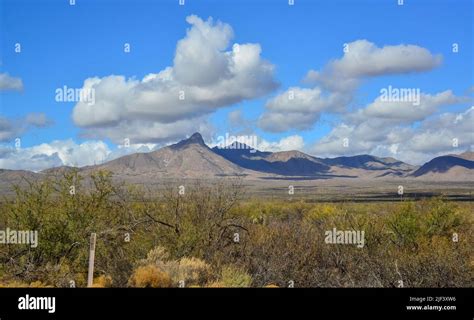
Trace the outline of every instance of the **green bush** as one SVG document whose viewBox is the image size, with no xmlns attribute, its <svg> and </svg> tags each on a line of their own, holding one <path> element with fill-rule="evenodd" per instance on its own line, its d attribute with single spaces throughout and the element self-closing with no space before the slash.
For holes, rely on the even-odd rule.
<svg viewBox="0 0 474 320">
<path fill-rule="evenodd" d="M 95 286 L 177 287 L 184 281 L 184 286 L 238 287 L 275 285 L 281 287 L 292 285 L 299 287 L 394 287 L 402 281 L 405 286 L 422 287 L 455 287 L 472 286 L 474 269 L 473 226 L 472 203 L 453 202 L 438 198 L 415 201 L 376 203 L 310 203 L 303 200 L 292 201 L 257 199 L 242 199 L 241 181 L 224 180 L 211 184 L 200 182 L 186 183 L 185 194 L 179 194 L 179 183 L 150 191 L 117 183 L 109 172 L 98 172 L 86 177 L 71 169 L 58 176 L 15 187 L 16 196 L 0 202 L 0 229 L 39 230 L 39 242 L 36 248 L 23 245 L 0 245 L 0 286 L 43 286 L 70 287 L 72 282 L 79 287 L 86 285 L 90 234 L 97 233 L 95 268 Z M 366 243 L 362 249 L 352 245 L 325 244 L 325 232 L 334 228 L 341 230 L 364 230 Z M 75 186 L 75 194 L 71 194 L 71 186 Z"/>
</svg>

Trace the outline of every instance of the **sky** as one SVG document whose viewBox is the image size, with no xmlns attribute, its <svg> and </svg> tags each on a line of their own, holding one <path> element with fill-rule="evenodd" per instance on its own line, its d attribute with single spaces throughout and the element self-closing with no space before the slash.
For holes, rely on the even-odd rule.
<svg viewBox="0 0 474 320">
<path fill-rule="evenodd" d="M 82 166 L 103 162 L 129 153 L 150 151 L 200 132 L 211 147 L 224 136 L 257 137 L 259 149 L 271 151 L 300 150 L 318 157 L 329 157 L 365 154 L 394 158 L 413 164 L 421 164 L 436 156 L 470 150 L 474 144 L 473 17 L 473 1 L 442 1 L 388 0 L 333 1 L 299 0 L 251 0 L 237 1 L 185 0 L 182 6 L 178 0 L 0 0 L 0 168 L 38 170 L 61 165 Z"/>
</svg>

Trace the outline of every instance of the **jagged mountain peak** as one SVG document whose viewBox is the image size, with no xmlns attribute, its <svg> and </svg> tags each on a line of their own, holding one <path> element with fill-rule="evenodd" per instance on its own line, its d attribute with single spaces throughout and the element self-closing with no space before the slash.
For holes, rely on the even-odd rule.
<svg viewBox="0 0 474 320">
<path fill-rule="evenodd" d="M 244 143 L 234 142 L 224 147 L 218 146 L 211 148 L 206 145 L 201 134 L 197 132 L 175 144 L 147 153 L 137 153 L 126 155 L 103 164 L 79 168 L 80 171 L 90 171 L 98 169 L 106 169 L 120 176 L 141 180 L 164 177 L 175 178 L 191 177 L 190 178 L 226 176 L 247 176 L 251 178 L 268 179 L 278 175 L 278 179 L 292 177 L 310 177 L 323 179 L 338 178 L 356 178 L 411 177 L 432 179 L 442 177 L 454 180 L 461 180 L 472 179 L 472 174 L 474 167 L 474 153 L 466 152 L 459 155 L 449 155 L 436 158 L 420 167 L 411 165 L 390 157 L 382 158 L 366 154 L 331 158 L 319 158 L 296 150 L 276 152 L 262 151 L 252 148 Z M 48 174 L 66 170 L 70 168 L 55 168 L 46 170 L 42 173 Z M 0 171 L 5 176 L 8 172 Z"/>
<path fill-rule="evenodd" d="M 207 146 L 204 141 L 201 134 L 197 132 L 193 134 L 188 138 L 183 140 L 175 144 L 170 146 L 171 148 L 176 149 L 182 148 L 191 145 L 199 145 L 207 148 Z"/>
</svg>

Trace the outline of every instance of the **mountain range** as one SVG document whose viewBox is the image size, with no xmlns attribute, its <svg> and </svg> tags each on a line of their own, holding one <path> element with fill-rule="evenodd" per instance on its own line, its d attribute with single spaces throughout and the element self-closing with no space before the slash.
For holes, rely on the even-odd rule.
<svg viewBox="0 0 474 320">
<path fill-rule="evenodd" d="M 78 168 L 80 172 L 87 173 L 98 170 L 109 170 L 116 176 L 133 182 L 152 183 L 158 179 L 167 178 L 191 178 L 191 179 L 240 176 L 246 179 L 286 179 L 290 180 L 305 179 L 336 179 L 340 178 L 367 179 L 410 178 L 417 179 L 452 181 L 474 181 L 474 152 L 467 152 L 457 155 L 448 155 L 437 157 L 421 166 L 414 166 L 390 157 L 378 157 L 370 155 L 347 156 L 332 158 L 318 158 L 299 151 L 265 152 L 253 149 L 241 143 L 236 142 L 224 148 L 220 147 L 209 148 L 199 133 L 194 133 L 192 136 L 175 144 L 147 153 L 136 153 L 124 156 L 102 164 Z M 0 170 L 0 181 L 14 181 L 20 177 L 34 178 L 71 169 L 71 167 L 61 167 L 48 169 L 37 173 L 26 171 Z"/>
</svg>

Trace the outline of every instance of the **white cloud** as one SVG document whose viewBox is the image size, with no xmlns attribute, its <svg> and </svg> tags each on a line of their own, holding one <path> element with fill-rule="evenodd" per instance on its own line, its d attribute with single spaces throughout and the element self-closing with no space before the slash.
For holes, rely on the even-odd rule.
<svg viewBox="0 0 474 320">
<path fill-rule="evenodd" d="M 0 73 L 0 91 L 4 91 L 9 90 L 19 91 L 23 90 L 23 83 L 21 79 L 22 78 L 13 77 L 11 76 L 7 73 Z"/>
<path fill-rule="evenodd" d="M 44 143 L 30 147 L 22 148 L 16 148 L 10 145 L 0 145 L 0 169 L 22 170 L 39 171 L 53 167 L 66 166 L 80 167 L 84 166 L 97 164 L 115 159 L 119 157 L 138 152 L 149 152 L 154 150 L 159 146 L 155 144 L 130 144 L 129 146 L 119 145 L 115 150 L 111 150 L 103 141 L 92 140 L 81 143 L 76 143 L 71 139 L 66 140 L 56 140 L 49 143 Z"/>
<path fill-rule="evenodd" d="M 52 120 L 47 118 L 46 114 L 42 113 L 31 113 L 27 114 L 24 120 L 26 124 L 31 126 L 38 127 L 46 127 L 53 124 Z"/>
<path fill-rule="evenodd" d="M 441 55 L 433 55 L 427 49 L 414 45 L 389 45 L 382 47 L 378 47 L 373 43 L 366 40 L 358 40 L 347 44 L 347 48 L 342 58 L 332 61 L 325 66 L 321 72 L 311 70 L 307 75 L 306 80 L 316 82 L 333 91 L 341 91 L 354 90 L 362 79 L 372 77 L 394 74 L 401 74 L 428 71 L 438 66 L 442 61 Z"/>
<path fill-rule="evenodd" d="M 321 71 L 310 70 L 303 81 L 315 87 L 307 89 L 296 87 L 291 88 L 267 102 L 264 113 L 259 120 L 259 126 L 266 131 L 277 132 L 282 132 L 294 129 L 302 130 L 309 129 L 319 120 L 322 112 L 331 113 L 339 113 L 344 111 L 353 100 L 355 92 L 363 79 L 384 75 L 401 74 L 428 71 L 439 65 L 442 59 L 440 55 L 433 55 L 427 49 L 414 45 L 402 45 L 378 47 L 374 44 L 366 40 L 358 40 L 348 44 L 347 49 L 342 58 L 330 61 Z M 288 99 L 290 92 L 294 92 L 294 99 Z M 373 107 L 380 113 L 381 108 Z"/>
<path fill-rule="evenodd" d="M 0 117 L 0 142 L 10 141 L 15 138 L 23 131 L 10 120 L 4 117 Z"/>
<path fill-rule="evenodd" d="M 193 86 L 201 86 L 212 85 L 219 81 L 231 77 L 229 54 L 223 53 L 233 36 L 233 31 L 230 26 L 219 21 L 214 25 L 211 17 L 207 22 L 194 15 L 186 17 L 186 21 L 193 26 L 187 32 L 187 36 L 178 42 L 174 62 L 173 74 L 175 79 L 181 84 Z"/>
<path fill-rule="evenodd" d="M 226 133 L 215 138 L 206 140 L 207 145 L 211 148 L 216 147 L 229 146 L 236 142 L 242 143 L 252 148 L 262 151 L 276 152 L 281 151 L 302 150 L 305 146 L 304 139 L 298 135 L 293 135 L 281 138 L 280 140 L 274 141 L 270 141 L 256 135 L 254 131 L 246 131 L 248 132 L 236 133 Z"/>
<path fill-rule="evenodd" d="M 0 142 L 8 142 L 20 137 L 29 129 L 33 127 L 45 127 L 53 123 L 52 120 L 48 119 L 46 115 L 42 113 L 28 113 L 25 117 L 17 119 L 11 119 L 4 117 L 0 116 Z"/>
<path fill-rule="evenodd" d="M 93 164 L 104 159 L 109 155 L 110 151 L 106 144 L 100 141 L 88 141 L 81 144 L 77 144 L 70 139 L 62 141 L 58 140 L 48 143 L 44 143 L 32 147 L 16 149 L 7 145 L 2 147 L 3 151 L 0 156 L 0 168 L 7 169 L 17 169 L 37 171 L 45 169 L 64 165 L 73 166 L 81 166 Z"/>
<path fill-rule="evenodd" d="M 335 127 L 328 135 L 321 139 L 312 147 L 311 152 L 318 156 L 332 156 L 366 154 L 382 156 L 390 156 L 412 164 L 420 164 L 437 156 L 449 153 L 459 153 L 474 147 L 474 106 L 462 112 L 458 113 L 447 112 L 421 121 L 419 126 L 406 125 L 402 122 L 398 123 L 388 122 L 384 119 L 368 118 L 364 121 L 356 124 L 350 123 L 343 123 Z M 457 140 L 458 146 L 454 147 L 453 138 Z M 348 147 L 344 143 L 344 138 L 348 138 Z"/>
<path fill-rule="evenodd" d="M 135 144 L 144 143 L 164 143 L 178 140 L 194 132 L 199 132 L 204 136 L 210 136 L 213 128 L 204 116 L 199 118 L 178 120 L 170 123 L 164 123 L 142 120 L 123 120 L 113 126 L 107 126 L 87 129 L 82 135 L 84 138 L 91 139 L 97 137 L 110 139 L 117 144 L 122 144 L 125 139 L 129 139 L 130 142 Z"/>
<path fill-rule="evenodd" d="M 337 93 L 333 93 L 325 94 L 322 89 L 316 87 L 311 89 L 295 87 L 292 87 L 267 102 L 265 106 L 266 111 L 259 119 L 259 126 L 267 131 L 274 132 L 281 132 L 293 129 L 305 130 L 311 128 L 314 123 L 318 120 L 322 112 L 340 112 L 345 105 L 349 100 L 349 96 Z"/>
<path fill-rule="evenodd" d="M 237 109 L 230 112 L 229 111 L 228 118 L 228 122 L 231 128 L 232 127 L 241 127 L 246 125 L 250 122 L 243 117 L 242 111 L 241 109 Z"/>
<path fill-rule="evenodd" d="M 193 125 L 187 123 L 202 122 L 204 116 L 220 108 L 248 99 L 259 97 L 268 93 L 278 87 L 273 77 L 274 66 L 260 57 L 261 49 L 259 44 L 234 44 L 231 50 L 225 51 L 229 46 L 233 33 L 230 26 L 220 22 L 214 23 L 211 18 L 205 21 L 196 16 L 189 16 L 186 21 L 192 25 L 185 38 L 178 42 L 173 65 L 155 74 L 149 74 L 141 80 L 126 78 L 122 76 L 109 76 L 101 78 L 89 78 L 84 83 L 84 88 L 91 88 L 95 90 L 95 104 L 90 105 L 85 102 L 77 103 L 73 111 L 73 120 L 79 126 L 84 128 L 88 136 L 108 137 L 115 141 L 124 139 L 128 135 L 122 131 L 129 127 L 135 129 L 148 128 L 140 131 L 143 135 L 135 134 L 136 142 L 155 142 L 189 133 L 182 130 Z"/>
<path fill-rule="evenodd" d="M 291 136 L 285 137 L 275 142 L 270 142 L 263 139 L 259 141 L 257 149 L 261 151 L 265 151 L 276 152 L 281 151 L 302 150 L 304 147 L 304 140 L 301 136 L 297 135 L 293 135 Z"/>
<path fill-rule="evenodd" d="M 402 146 L 402 151 L 404 149 L 422 153 L 446 152 L 453 152 L 453 139 L 457 139 L 459 149 L 467 149 L 474 146 L 474 107 L 471 107 L 463 112 L 457 113 L 445 113 L 434 119 L 423 122 L 419 129 L 415 130 L 415 134 Z"/>
<path fill-rule="evenodd" d="M 384 101 L 380 96 L 363 110 L 363 115 L 368 118 L 377 118 L 388 119 L 397 122 L 411 122 L 424 119 L 428 116 L 438 111 L 438 107 L 455 104 L 463 101 L 463 99 L 456 97 L 451 90 L 446 90 L 433 96 L 428 94 L 420 94 L 419 103 L 418 105 L 411 101 Z"/>
</svg>

